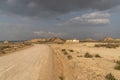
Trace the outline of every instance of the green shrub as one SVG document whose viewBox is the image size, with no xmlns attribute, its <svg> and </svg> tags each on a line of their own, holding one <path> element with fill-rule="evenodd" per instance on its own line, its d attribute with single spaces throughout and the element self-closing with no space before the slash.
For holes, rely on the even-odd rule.
<svg viewBox="0 0 120 80">
<path fill-rule="evenodd" d="M 86 52 L 88 53 L 85 53 L 84 57 L 87 58 L 92 58 L 93 57 L 90 53 Z"/>
<path fill-rule="evenodd" d="M 107 80 L 118 80 L 110 73 L 106 75 L 105 78 Z"/>
<path fill-rule="evenodd" d="M 116 64 L 115 68 L 116 70 L 120 70 L 120 64 Z"/>
</svg>

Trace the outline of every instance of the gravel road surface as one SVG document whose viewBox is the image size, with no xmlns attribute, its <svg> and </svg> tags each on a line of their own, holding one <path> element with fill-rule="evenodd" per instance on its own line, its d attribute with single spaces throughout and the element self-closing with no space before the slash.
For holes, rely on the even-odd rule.
<svg viewBox="0 0 120 80">
<path fill-rule="evenodd" d="M 54 69 L 53 58 L 52 51 L 50 47 L 46 45 L 34 45 L 33 47 L 23 50 L 16 52 L 15 52 L 12 54 L 0 57 L 0 80 L 54 80 Z"/>
</svg>

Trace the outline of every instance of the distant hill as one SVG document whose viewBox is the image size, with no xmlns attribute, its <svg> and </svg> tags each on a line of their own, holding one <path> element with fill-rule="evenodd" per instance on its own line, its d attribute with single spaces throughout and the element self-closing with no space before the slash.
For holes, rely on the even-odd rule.
<svg viewBox="0 0 120 80">
<path fill-rule="evenodd" d="M 55 38 L 51 38 L 47 41 L 49 42 L 62 43 L 66 41 L 64 40 L 63 39 L 58 37 L 57 37 L 53 37 Z"/>
<path fill-rule="evenodd" d="M 27 42 L 35 43 L 40 42 L 47 42 L 60 43 L 64 43 L 66 41 L 61 38 L 57 37 L 52 37 L 54 38 L 42 38 L 34 39 L 26 41 Z"/>
<path fill-rule="evenodd" d="M 91 38 L 86 38 L 88 39 L 82 40 L 88 42 L 92 42 L 97 41 Z"/>
<path fill-rule="evenodd" d="M 120 39 L 115 39 L 111 37 L 106 37 L 101 40 L 99 41 L 108 42 L 120 42 Z"/>
</svg>

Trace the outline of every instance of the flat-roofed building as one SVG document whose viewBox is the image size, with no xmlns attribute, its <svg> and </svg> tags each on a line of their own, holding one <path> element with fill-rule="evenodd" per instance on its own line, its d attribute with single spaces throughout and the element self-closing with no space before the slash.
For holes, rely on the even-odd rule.
<svg viewBox="0 0 120 80">
<path fill-rule="evenodd" d="M 72 39 L 74 40 L 66 40 L 66 43 L 79 43 L 80 41 L 76 39 Z"/>
</svg>

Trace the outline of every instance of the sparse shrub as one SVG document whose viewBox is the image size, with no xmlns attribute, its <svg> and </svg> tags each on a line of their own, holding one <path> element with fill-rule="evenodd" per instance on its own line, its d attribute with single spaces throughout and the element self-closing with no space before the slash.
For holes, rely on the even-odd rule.
<svg viewBox="0 0 120 80">
<path fill-rule="evenodd" d="M 66 52 L 63 52 L 64 55 L 68 55 L 68 52 L 64 51 Z"/>
<path fill-rule="evenodd" d="M 69 50 L 70 52 L 74 52 L 74 50 L 70 49 Z"/>
<path fill-rule="evenodd" d="M 120 70 L 120 61 L 116 61 L 116 65 L 115 68 L 116 70 Z"/>
<path fill-rule="evenodd" d="M 60 80 L 64 80 L 64 77 L 60 76 L 59 78 Z"/>
<path fill-rule="evenodd" d="M 116 61 L 116 63 L 120 65 L 120 61 L 118 61 L 120 60 Z"/>
<path fill-rule="evenodd" d="M 96 54 L 95 56 L 96 58 L 100 58 L 102 57 L 98 54 Z"/>
<path fill-rule="evenodd" d="M 70 55 L 67 56 L 70 61 L 73 57 Z"/>
<path fill-rule="evenodd" d="M 1 51 L 2 54 L 6 54 L 6 52 L 5 51 Z"/>
<path fill-rule="evenodd" d="M 119 44 L 112 44 L 108 43 L 110 44 L 94 44 L 96 45 L 94 46 L 99 48 L 100 47 L 111 48 L 115 48 L 119 47 Z"/>
<path fill-rule="evenodd" d="M 110 73 L 106 75 L 105 78 L 107 80 L 118 80 Z"/>
<path fill-rule="evenodd" d="M 12 48 L 9 46 L 1 46 L 0 50 L 1 48 L 1 50 L 5 50 L 7 48 Z"/>
<path fill-rule="evenodd" d="M 67 50 L 65 49 L 60 50 L 63 52 Z"/>
<path fill-rule="evenodd" d="M 116 64 L 115 68 L 116 70 L 120 70 L 120 64 Z"/>
<path fill-rule="evenodd" d="M 85 53 L 84 57 L 87 58 L 92 58 L 93 57 L 90 53 L 86 52 L 88 53 Z"/>
<path fill-rule="evenodd" d="M 78 55 L 80 56 L 76 56 L 79 57 L 84 57 L 82 55 Z"/>
</svg>

